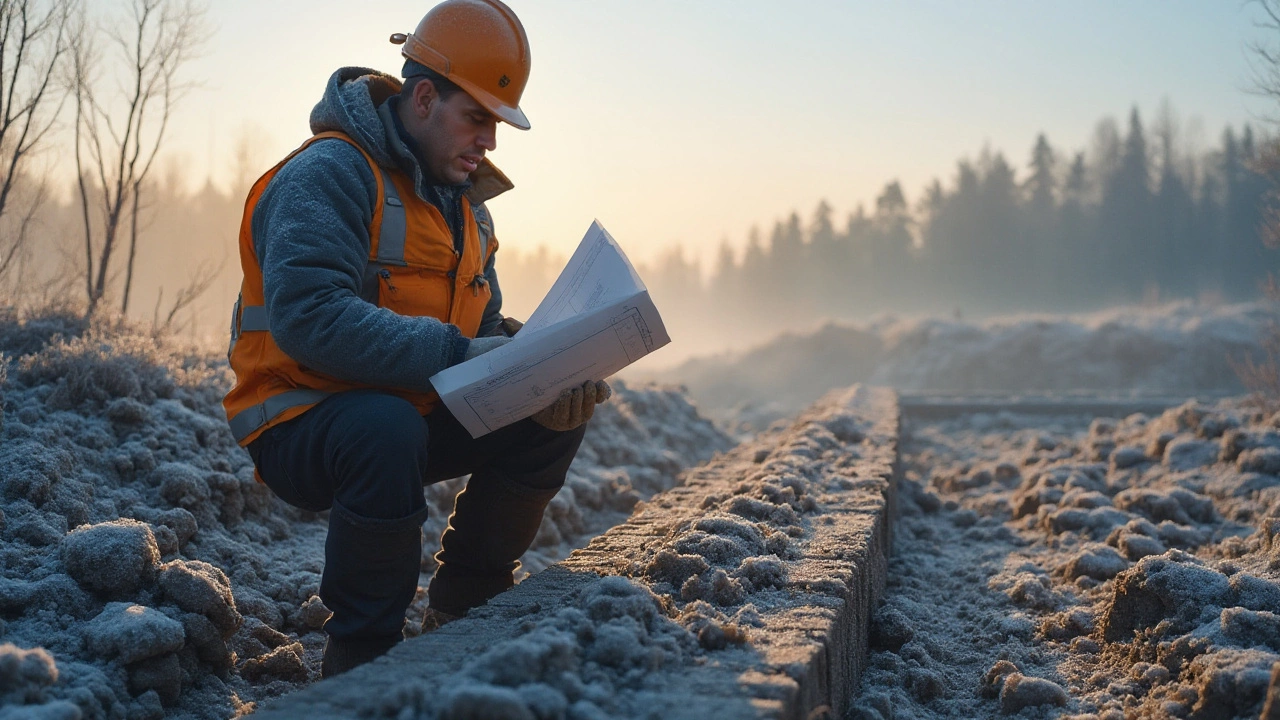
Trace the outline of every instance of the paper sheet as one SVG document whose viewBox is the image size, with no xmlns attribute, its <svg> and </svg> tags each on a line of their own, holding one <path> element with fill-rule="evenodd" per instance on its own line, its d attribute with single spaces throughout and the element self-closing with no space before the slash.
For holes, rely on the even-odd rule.
<svg viewBox="0 0 1280 720">
<path fill-rule="evenodd" d="M 646 287 L 617 243 L 599 222 L 595 220 L 549 292 L 529 318 L 521 332 L 539 330 L 570 317 L 592 310 L 604 304 L 646 291 Z"/>
<path fill-rule="evenodd" d="M 595 221 L 545 299 L 510 344 L 435 374 L 430 380 L 443 402 L 475 438 L 534 414 L 558 398 L 561 391 L 589 380 L 601 380 L 670 342 L 665 326 L 645 287 L 618 243 Z"/>
</svg>

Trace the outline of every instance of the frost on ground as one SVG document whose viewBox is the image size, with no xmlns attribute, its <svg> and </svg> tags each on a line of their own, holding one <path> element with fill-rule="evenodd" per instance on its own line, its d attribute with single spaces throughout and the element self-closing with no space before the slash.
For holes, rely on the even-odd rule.
<svg viewBox="0 0 1280 720">
<path fill-rule="evenodd" d="M 1193 401 L 1154 417 L 1135 415 L 1123 419 L 1049 418 L 989 414 L 909 427 L 904 442 L 904 468 L 898 528 L 885 601 L 873 621 L 870 660 L 852 718 L 972 718 L 1007 714 L 1030 718 L 1188 718 L 1210 720 L 1260 717 L 1274 663 L 1280 660 L 1280 474 L 1280 420 L 1235 400 L 1202 405 Z"/>
<path fill-rule="evenodd" d="M 1021 315 L 977 321 L 889 318 L 862 325 L 830 324 L 808 335 L 784 334 L 766 344 L 740 354 L 691 360 L 669 371 L 650 373 L 654 379 L 685 384 L 703 411 L 751 431 L 761 429 L 775 419 L 794 414 L 831 389 L 856 383 L 892 387 L 901 391 L 986 392 L 1064 392 L 1087 391 L 1133 394 L 1234 394 L 1244 391 L 1228 359 L 1259 352 L 1258 337 L 1274 316 L 1274 311 L 1260 304 L 1209 306 L 1183 302 L 1150 308 L 1118 308 L 1084 315 Z"/>
<path fill-rule="evenodd" d="M 231 377 L 221 357 L 174 349 L 123 324 L 103 319 L 89 324 L 71 313 L 49 312 L 29 319 L 0 313 L 0 388 L 3 392 L 0 438 L 0 702 L 4 718 L 224 718 L 250 711 L 258 700 L 290 691 L 316 679 L 326 611 L 316 595 L 322 563 L 326 516 L 292 509 L 254 481 L 250 458 L 231 440 L 220 403 Z M 667 389 L 634 388 L 618 383 L 611 403 L 598 410 L 565 489 L 552 504 L 525 567 L 537 571 L 627 515 L 636 502 L 674 484 L 679 472 L 730 446 L 726 437 L 701 418 L 681 393 Z M 429 488 L 425 551 L 433 552 L 460 482 Z M 420 585 L 425 586 L 431 567 L 428 553 Z"/>
<path fill-rule="evenodd" d="M 792 425 L 767 433 L 688 473 L 680 486 L 654 497 L 629 518 L 559 564 L 466 617 L 349 674 L 263 708 L 264 719 L 317 715 L 415 720 L 482 718 L 489 720 L 591 720 L 613 718 L 805 717 L 831 676 L 853 677 L 852 633 L 842 632 L 883 577 L 884 509 L 890 501 L 897 418 L 892 393 L 862 388 L 841 394 L 805 413 Z"/>
</svg>

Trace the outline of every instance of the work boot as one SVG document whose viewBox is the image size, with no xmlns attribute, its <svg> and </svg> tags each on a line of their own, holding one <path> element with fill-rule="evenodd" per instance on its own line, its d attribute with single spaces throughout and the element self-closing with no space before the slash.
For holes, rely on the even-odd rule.
<svg viewBox="0 0 1280 720">
<path fill-rule="evenodd" d="M 319 589 L 320 599 L 332 614 L 323 627 L 328 635 L 322 672 L 336 674 L 381 655 L 403 638 L 405 613 L 416 592 L 421 558 L 421 526 L 423 510 L 405 518 L 386 520 L 361 517 L 335 503 L 330 515 L 325 547 L 326 558 Z"/>
<path fill-rule="evenodd" d="M 514 585 L 514 572 L 519 566 L 518 560 L 529 547 L 536 536 L 546 507 L 558 491 L 559 487 L 543 489 L 526 487 L 510 481 L 492 468 L 472 474 L 465 490 L 456 497 L 454 510 L 441 540 L 441 549 L 435 556 L 439 566 L 428 588 L 429 605 L 445 615 L 460 616 Z"/>
<path fill-rule="evenodd" d="M 444 625 L 454 621 L 460 619 L 460 616 L 452 615 L 430 607 L 428 607 L 421 622 L 420 629 L 420 634 L 424 634 L 438 629 Z"/>
<path fill-rule="evenodd" d="M 323 654 L 321 668 L 321 678 L 329 678 L 366 663 L 386 653 L 399 642 L 400 638 L 379 638 L 371 640 L 339 640 L 327 638 Z"/>
</svg>

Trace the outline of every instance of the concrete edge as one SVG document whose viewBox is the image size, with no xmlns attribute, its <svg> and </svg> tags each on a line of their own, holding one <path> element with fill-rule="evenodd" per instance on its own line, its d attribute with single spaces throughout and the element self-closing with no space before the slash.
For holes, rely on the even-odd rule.
<svg viewBox="0 0 1280 720">
<path fill-rule="evenodd" d="M 1118 398 L 1103 396 L 967 396 L 907 395 L 900 396 L 900 411 L 906 418 L 927 421 L 946 420 L 979 413 L 995 413 L 1004 412 L 1033 415 L 1088 415 L 1096 417 L 1123 417 L 1136 413 L 1156 415 L 1186 402 L 1186 398 L 1160 397 L 1130 398 Z"/>
<path fill-rule="evenodd" d="M 627 521 L 592 540 L 589 545 L 448 626 L 395 647 L 387 656 L 353 671 L 267 703 L 256 715 L 261 718 L 360 717 L 460 717 L 450 705 L 455 687 L 472 681 L 477 662 L 554 620 L 560 610 L 579 606 L 601 579 L 617 575 L 645 587 L 666 615 L 664 632 L 688 635 L 678 662 L 635 677 L 619 675 L 612 690 L 636 711 L 608 709 L 609 717 L 806 719 L 825 706 L 837 717 L 849 706 L 866 661 L 868 626 L 884 587 L 896 500 L 900 411 L 894 392 L 857 386 L 830 394 L 806 411 L 787 429 L 750 441 L 686 473 L 684 483 L 641 504 Z M 739 579 L 742 597 L 722 598 L 697 576 L 670 581 L 662 558 L 690 557 L 699 540 L 717 533 L 698 530 L 708 518 L 733 524 L 728 508 L 757 507 L 760 496 L 780 498 L 775 519 L 754 519 L 754 525 L 777 552 L 746 558 L 726 577 Z M 785 582 L 770 584 L 750 574 L 752 560 L 782 563 Z M 731 566 L 708 553 L 706 577 Z M 747 636 L 742 644 L 718 642 L 725 631 Z M 740 619 L 747 603 L 755 609 L 750 627 Z M 568 708 L 568 718 L 583 717 L 580 701 Z"/>
</svg>

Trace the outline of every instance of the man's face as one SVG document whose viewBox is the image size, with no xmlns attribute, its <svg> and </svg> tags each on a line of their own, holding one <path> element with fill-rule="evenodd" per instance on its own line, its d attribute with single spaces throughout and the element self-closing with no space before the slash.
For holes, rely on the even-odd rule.
<svg viewBox="0 0 1280 720">
<path fill-rule="evenodd" d="M 456 92 L 444 100 L 430 85 L 429 81 L 423 81 L 415 88 L 413 114 L 416 122 L 410 132 L 418 143 L 423 154 L 424 170 L 435 183 L 453 185 L 465 182 L 470 174 L 475 171 L 486 152 L 496 149 L 496 126 L 499 119 L 464 92 Z"/>
</svg>

